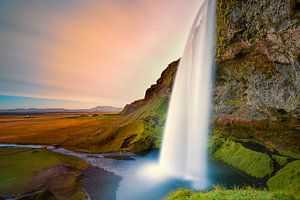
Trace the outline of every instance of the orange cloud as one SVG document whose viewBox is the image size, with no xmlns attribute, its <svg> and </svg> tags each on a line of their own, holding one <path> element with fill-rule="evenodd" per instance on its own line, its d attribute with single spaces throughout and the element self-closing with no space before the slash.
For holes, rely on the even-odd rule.
<svg viewBox="0 0 300 200">
<path fill-rule="evenodd" d="M 90 1 L 81 4 L 72 10 L 65 13 L 57 10 L 53 11 L 48 6 L 45 13 L 52 15 L 45 19 L 37 19 L 30 15 L 21 19 L 21 24 L 31 24 L 31 28 L 44 36 L 36 38 L 32 35 L 27 37 L 16 35 L 21 45 L 35 53 L 28 58 L 31 64 L 35 66 L 31 71 L 35 71 L 34 75 L 35 83 L 43 86 L 44 90 L 18 91 L 20 93 L 38 97 L 45 97 L 59 99 L 68 99 L 84 101 L 96 101 L 102 104 L 122 105 L 143 96 L 146 88 L 156 80 L 168 63 L 180 57 L 188 30 L 197 8 L 200 4 L 198 0 L 192 0 L 187 4 L 185 0 L 147 1 Z M 39 11 L 37 15 L 44 13 Z M 24 9 L 24 13 L 29 12 Z"/>
</svg>

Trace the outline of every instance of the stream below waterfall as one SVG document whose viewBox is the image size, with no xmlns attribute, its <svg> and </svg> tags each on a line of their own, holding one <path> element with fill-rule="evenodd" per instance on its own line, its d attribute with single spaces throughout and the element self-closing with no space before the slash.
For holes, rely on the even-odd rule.
<svg viewBox="0 0 300 200">
<path fill-rule="evenodd" d="M 36 145 L 26 145 L 4 144 L 0 144 L 0 148 L 8 147 L 13 148 L 47 148 L 57 153 L 79 157 L 92 165 L 110 173 L 92 174 L 92 176 L 98 176 L 99 181 L 94 185 L 88 185 L 85 189 L 92 200 L 96 199 L 115 200 L 113 199 L 124 200 L 141 200 L 155 200 L 160 199 L 169 193 L 180 188 L 194 189 L 194 182 L 193 182 L 161 176 L 156 166 L 159 158 L 159 151 L 153 151 L 146 153 L 137 154 L 133 153 L 114 153 L 96 154 L 80 153 L 71 151 L 61 148 L 56 148 L 52 146 Z M 209 160 L 208 163 L 208 177 L 209 183 L 206 189 L 210 188 L 214 185 L 221 185 L 227 187 L 249 185 L 255 186 L 255 181 L 241 172 L 219 161 Z M 111 187 L 111 182 L 107 180 L 110 179 L 112 172 L 115 176 L 119 176 L 121 181 L 116 182 L 117 187 Z"/>
</svg>

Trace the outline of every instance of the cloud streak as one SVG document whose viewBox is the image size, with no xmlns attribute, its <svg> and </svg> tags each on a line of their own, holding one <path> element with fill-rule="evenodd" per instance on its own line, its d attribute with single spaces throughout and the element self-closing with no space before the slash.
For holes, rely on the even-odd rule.
<svg viewBox="0 0 300 200">
<path fill-rule="evenodd" d="M 146 88 L 155 81 L 168 63 L 180 57 L 188 30 L 197 9 L 200 4 L 200 0 L 190 0 L 188 4 L 183 0 L 148 1 L 136 0 L 66 1 L 49 0 L 39 1 L 23 1 L 12 0 L 1 2 L 0 7 L 0 95 L 17 95 L 44 98 L 96 102 L 100 104 L 122 106 L 126 103 L 142 97 Z"/>
</svg>

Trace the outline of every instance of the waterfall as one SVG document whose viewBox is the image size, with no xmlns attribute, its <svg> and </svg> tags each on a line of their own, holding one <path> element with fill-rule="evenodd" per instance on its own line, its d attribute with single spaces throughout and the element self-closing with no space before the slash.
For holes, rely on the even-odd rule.
<svg viewBox="0 0 300 200">
<path fill-rule="evenodd" d="M 213 82 L 212 80 L 213 72 L 215 25 L 215 14 L 216 4 L 215 0 L 204 0 L 194 22 L 187 42 L 183 56 L 179 64 L 171 96 L 165 129 L 159 161 L 159 167 L 165 173 L 172 176 L 189 179 L 201 182 L 204 184 L 207 182 L 207 148 L 210 118 L 211 94 Z"/>
</svg>

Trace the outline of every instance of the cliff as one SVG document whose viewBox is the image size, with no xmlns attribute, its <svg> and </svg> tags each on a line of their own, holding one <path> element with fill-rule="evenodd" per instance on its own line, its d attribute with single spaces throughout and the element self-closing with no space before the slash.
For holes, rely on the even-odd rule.
<svg viewBox="0 0 300 200">
<path fill-rule="evenodd" d="M 299 3 L 288 0 L 284 0 L 272 1 L 268 0 L 254 1 L 228 1 L 222 0 L 218 4 L 217 37 L 218 46 L 217 53 L 217 61 L 216 86 L 214 99 L 213 116 L 218 117 L 224 117 L 232 119 L 255 120 L 269 119 L 272 120 L 281 120 L 282 115 L 293 112 L 298 106 L 300 99 L 300 67 L 299 62 L 300 50 Z"/>
<path fill-rule="evenodd" d="M 300 52 L 300 15 L 298 3 L 287 0 L 272 1 L 268 0 L 256 1 L 245 1 L 221 0 L 218 4 L 217 31 L 217 61 L 216 84 L 214 98 L 213 117 L 223 117 L 231 119 L 256 120 L 268 119 L 275 120 L 281 120 L 277 114 L 288 113 L 295 111 L 300 102 L 300 66 L 299 62 Z M 153 98 L 169 95 L 172 87 L 172 83 L 179 62 L 177 61 L 170 64 L 158 80 L 156 84 L 151 86 L 146 92 L 145 98 L 128 105 L 124 108 L 123 113 L 128 114 L 133 112 L 145 104 Z"/>
<path fill-rule="evenodd" d="M 300 52 L 300 18 L 299 1 L 285 0 L 263 0 L 259 1 L 251 0 L 246 1 L 228 0 L 218 0 L 217 11 L 217 58 L 216 62 L 217 68 L 215 77 L 216 81 L 213 99 L 213 106 L 212 115 L 214 127 L 214 131 L 239 138 L 253 139 L 270 147 L 276 149 L 280 148 L 300 151 L 297 143 L 300 139 L 299 133 L 300 81 L 300 66 L 299 62 Z M 151 130 L 155 136 L 154 142 L 158 140 L 155 146 L 159 146 L 159 139 L 162 129 L 154 127 L 164 125 L 165 117 L 161 114 L 167 110 L 167 102 L 169 98 L 179 61 L 170 64 L 155 84 L 148 89 L 144 98 L 126 106 L 122 112 L 124 115 L 137 117 L 136 113 L 140 113 L 138 118 L 143 120 L 146 126 L 151 123 Z M 164 104 L 159 111 L 157 104 Z M 156 106 L 152 107 L 154 101 Z"/>
<path fill-rule="evenodd" d="M 160 77 L 157 81 L 156 84 L 151 85 L 151 87 L 147 89 L 145 95 L 144 99 L 138 100 L 130 104 L 126 105 L 121 113 L 127 115 L 132 113 L 136 111 L 140 108 L 145 105 L 149 102 L 154 99 L 159 98 L 169 97 L 171 93 L 173 81 L 174 81 L 175 76 L 178 64 L 179 64 L 179 60 L 172 62 L 162 73 Z"/>
<path fill-rule="evenodd" d="M 299 128 L 300 124 L 300 67 L 299 63 L 300 47 L 300 10 L 299 1 L 285 0 L 245 0 L 241 1 L 233 0 L 219 0 L 217 6 L 217 37 L 215 87 L 213 96 L 212 119 L 213 134 L 220 134 L 236 141 L 250 141 L 264 145 L 271 151 L 285 153 L 300 152 L 300 148 L 298 144 L 300 140 Z M 113 119 L 87 140 L 76 145 L 76 150 L 96 152 L 119 151 L 144 151 L 160 147 L 162 135 L 172 87 L 179 61 L 179 59 L 169 65 L 162 73 L 160 79 L 145 92 L 145 97 L 125 106 L 120 116 Z"/>
</svg>

